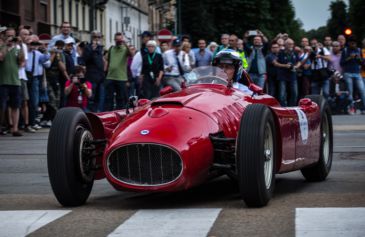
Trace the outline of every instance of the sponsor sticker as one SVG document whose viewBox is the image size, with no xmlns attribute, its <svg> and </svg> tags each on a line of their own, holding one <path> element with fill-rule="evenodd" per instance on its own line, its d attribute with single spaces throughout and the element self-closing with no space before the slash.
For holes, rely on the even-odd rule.
<svg viewBox="0 0 365 237">
<path fill-rule="evenodd" d="M 141 130 L 140 133 L 142 135 L 147 135 L 151 132 L 148 130 Z"/>
<path fill-rule="evenodd" d="M 304 145 L 305 143 L 306 145 L 308 138 L 308 121 L 305 113 L 300 109 L 296 109 L 296 110 L 298 117 L 299 124 L 300 130 L 301 139 Z"/>
</svg>

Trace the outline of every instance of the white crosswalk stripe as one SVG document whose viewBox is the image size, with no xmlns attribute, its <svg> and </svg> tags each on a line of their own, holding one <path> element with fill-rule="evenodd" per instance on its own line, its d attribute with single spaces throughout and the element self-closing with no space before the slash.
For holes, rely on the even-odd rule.
<svg viewBox="0 0 365 237">
<path fill-rule="evenodd" d="M 25 236 L 44 226 L 53 221 L 69 213 L 71 211 L 43 210 L 26 210 L 22 211 L 0 211 L 0 237 L 20 237 Z"/>
<path fill-rule="evenodd" d="M 296 218 L 295 222 L 296 228 L 296 237 L 328 237 L 326 236 L 337 237 L 343 236 L 350 237 L 361 237 L 365 235 L 365 208 L 296 208 Z"/>
<path fill-rule="evenodd" d="M 110 237 L 164 237 L 168 236 L 181 237 L 203 237 L 208 236 L 209 231 L 215 223 L 222 209 L 220 208 L 189 208 L 187 209 L 161 209 L 139 210 L 118 226 L 118 223 L 115 230 L 108 235 Z M 295 237 L 335 237 L 339 236 L 356 237 L 364 236 L 365 230 L 365 207 L 360 207 L 356 208 L 296 208 L 295 221 Z M 20 237 L 25 236 L 50 223 L 59 218 L 67 218 L 66 214 L 72 212 L 68 210 L 23 210 L 21 211 L 0 211 L 0 237 Z"/>
<path fill-rule="evenodd" d="M 121 225 L 112 232 L 108 237 L 168 237 L 172 236 L 177 237 L 205 237 L 214 223 L 221 210 L 216 208 L 206 208 L 202 209 L 177 209 L 141 210 L 137 212 Z"/>
</svg>

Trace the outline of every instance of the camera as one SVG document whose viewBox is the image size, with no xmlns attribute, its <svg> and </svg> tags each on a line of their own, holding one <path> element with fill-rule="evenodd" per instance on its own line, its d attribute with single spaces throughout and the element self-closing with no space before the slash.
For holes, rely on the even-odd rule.
<svg viewBox="0 0 365 237">
<path fill-rule="evenodd" d="M 11 41 L 10 39 L 9 42 L 17 43 L 18 42 L 18 38 L 16 37 L 11 37 Z M 10 38 L 10 37 L 9 36 L 9 38 Z"/>
<path fill-rule="evenodd" d="M 82 84 L 84 84 L 86 81 L 87 80 L 83 77 L 79 77 L 81 78 L 77 78 L 79 79 L 79 83 Z"/>
</svg>

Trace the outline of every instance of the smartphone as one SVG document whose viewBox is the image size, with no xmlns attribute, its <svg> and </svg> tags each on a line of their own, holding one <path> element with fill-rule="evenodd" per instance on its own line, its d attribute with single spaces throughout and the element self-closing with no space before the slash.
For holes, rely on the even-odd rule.
<svg viewBox="0 0 365 237">
<path fill-rule="evenodd" d="M 257 35 L 257 31 L 255 30 L 250 30 L 249 32 L 248 30 L 248 35 L 251 36 L 256 36 Z"/>
</svg>

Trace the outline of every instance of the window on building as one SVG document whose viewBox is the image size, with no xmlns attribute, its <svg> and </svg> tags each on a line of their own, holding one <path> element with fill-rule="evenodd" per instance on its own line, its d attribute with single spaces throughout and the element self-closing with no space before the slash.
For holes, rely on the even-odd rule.
<svg viewBox="0 0 365 237">
<path fill-rule="evenodd" d="M 24 1 L 25 7 L 25 14 L 24 16 L 26 20 L 30 21 L 34 21 L 35 16 L 34 7 L 35 9 L 34 5 L 35 6 L 34 4 L 34 0 Z"/>
<path fill-rule="evenodd" d="M 109 22 L 109 31 L 110 43 L 111 43 L 113 38 L 112 35 L 112 20 L 110 17 Z"/>
<path fill-rule="evenodd" d="M 79 26 L 79 4 L 77 1 L 75 6 L 76 16 L 76 20 L 75 18 L 76 24 L 77 29 Z"/>
<path fill-rule="evenodd" d="M 61 4 L 62 16 L 62 22 L 66 21 L 65 20 L 65 0 L 61 0 Z"/>
<path fill-rule="evenodd" d="M 82 9 L 82 29 L 85 30 L 86 20 L 85 5 L 83 2 Z"/>
<path fill-rule="evenodd" d="M 18 1 L 8 0 L 0 0 L 0 8 L 1 10 L 15 13 L 18 13 L 19 5 Z"/>
<path fill-rule="evenodd" d="M 72 0 L 69 0 L 68 4 L 69 6 L 68 5 L 69 11 L 69 21 L 72 27 L 73 23 L 73 19 L 72 14 L 73 16 L 72 11 Z"/>
<path fill-rule="evenodd" d="M 48 6 L 47 2 L 43 1 L 41 1 L 40 4 L 39 14 L 40 16 L 40 20 L 46 22 L 48 21 Z"/>
<path fill-rule="evenodd" d="M 59 1 L 55 0 L 53 2 L 53 12 L 54 20 L 53 24 L 58 25 L 57 16 L 58 5 L 57 7 L 58 2 Z"/>
<path fill-rule="evenodd" d="M 103 12 L 100 12 L 100 31 L 103 35 Z"/>
</svg>

